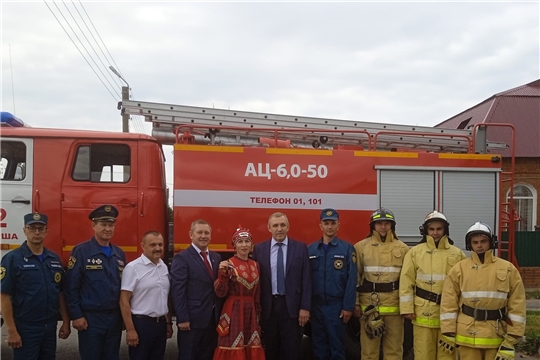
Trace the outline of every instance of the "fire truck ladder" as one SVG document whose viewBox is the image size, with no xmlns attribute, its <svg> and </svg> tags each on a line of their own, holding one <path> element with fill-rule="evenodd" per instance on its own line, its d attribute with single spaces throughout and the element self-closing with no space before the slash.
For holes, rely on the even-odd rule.
<svg viewBox="0 0 540 360">
<path fill-rule="evenodd" d="M 515 181 L 514 177 L 515 171 L 515 128 L 513 125 L 504 123 L 484 123 L 482 124 L 476 124 L 475 128 L 484 127 L 482 128 L 493 127 L 505 127 L 511 129 L 511 142 L 508 148 L 510 153 L 508 157 L 509 161 L 506 172 L 504 169 L 500 174 L 499 187 L 500 191 L 499 198 L 499 223 L 500 225 L 497 233 L 498 239 L 498 255 L 510 261 L 518 268 L 518 263 L 515 252 L 515 237 L 516 221 L 519 221 L 519 217 L 515 208 L 514 197 L 514 189 Z M 508 191 L 508 200 L 505 192 Z M 475 137 L 474 141 L 478 140 Z"/>
<path fill-rule="evenodd" d="M 336 146 L 348 146 L 362 148 L 368 150 L 402 150 L 465 153 L 485 153 L 490 150 L 505 148 L 505 144 L 483 142 L 477 141 L 473 149 L 474 138 L 473 129 L 445 129 L 428 127 L 343 120 L 262 113 L 147 102 L 132 100 L 124 100 L 118 103 L 118 109 L 124 114 L 144 116 L 146 121 L 153 123 L 152 136 L 164 144 L 174 144 L 177 140 L 177 134 L 183 134 L 179 140 L 200 144 L 270 146 L 285 146 L 332 149 Z M 484 132 L 485 128 L 478 127 L 474 131 Z"/>
</svg>

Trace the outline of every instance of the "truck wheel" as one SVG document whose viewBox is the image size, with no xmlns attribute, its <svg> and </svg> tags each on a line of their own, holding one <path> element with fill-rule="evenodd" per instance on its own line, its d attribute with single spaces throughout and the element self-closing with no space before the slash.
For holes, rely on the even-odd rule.
<svg viewBox="0 0 540 360">
<path fill-rule="evenodd" d="M 359 318 L 352 316 L 347 324 L 346 330 L 345 345 L 346 360 L 356 360 L 360 359 L 361 355 L 360 334 L 360 322 Z"/>
</svg>

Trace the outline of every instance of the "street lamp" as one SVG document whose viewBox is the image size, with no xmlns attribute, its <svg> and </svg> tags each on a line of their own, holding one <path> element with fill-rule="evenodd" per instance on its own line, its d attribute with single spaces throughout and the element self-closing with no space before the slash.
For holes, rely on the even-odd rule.
<svg viewBox="0 0 540 360">
<path fill-rule="evenodd" d="M 109 69 L 119 78 L 126 84 L 129 89 L 129 85 L 128 83 L 115 68 L 111 65 L 110 67 L 109 65 Z"/>
</svg>

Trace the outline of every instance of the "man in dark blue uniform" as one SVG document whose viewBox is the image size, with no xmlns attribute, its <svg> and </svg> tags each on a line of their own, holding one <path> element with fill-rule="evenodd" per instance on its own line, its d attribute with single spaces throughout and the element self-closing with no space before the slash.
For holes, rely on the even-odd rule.
<svg viewBox="0 0 540 360">
<path fill-rule="evenodd" d="M 126 262 L 124 252 L 117 246 L 113 245 L 111 241 L 114 231 L 118 210 L 110 205 L 104 205 L 97 208 L 89 214 L 95 234 L 91 239 L 74 247 L 68 263 L 66 291 L 69 312 L 73 321 L 73 327 L 78 330 L 79 354 L 82 360 L 106 359 L 117 360 L 119 356 L 119 352 L 122 330 L 122 319 L 119 304 L 121 285 L 121 275 Z"/>
<path fill-rule="evenodd" d="M 337 232 L 339 228 L 339 213 L 334 209 L 322 209 L 319 226 L 323 233 L 323 237 L 318 241 L 309 245 L 308 250 L 312 275 L 312 306 L 311 321 L 314 358 L 318 360 L 345 360 L 344 342 L 346 334 L 346 324 L 351 317 L 356 299 L 357 270 L 356 261 L 356 256 L 353 246 L 337 237 Z"/>
<path fill-rule="evenodd" d="M 0 274 L 2 315 L 7 329 L 7 345 L 13 348 L 14 359 L 55 359 L 56 353 L 56 333 L 59 311 L 63 322 L 58 334 L 59 338 L 66 339 L 70 334 L 70 322 L 63 290 L 63 284 L 64 272 L 58 255 L 42 246 L 47 234 L 47 216 L 39 213 L 32 213 L 24 216 L 24 233 L 27 239 L 20 247 L 6 254 L 1 261 Z"/>
</svg>

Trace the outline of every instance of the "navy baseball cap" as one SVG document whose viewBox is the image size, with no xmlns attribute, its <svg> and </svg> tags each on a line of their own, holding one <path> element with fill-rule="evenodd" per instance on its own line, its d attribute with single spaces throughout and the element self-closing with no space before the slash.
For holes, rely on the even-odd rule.
<svg viewBox="0 0 540 360">
<path fill-rule="evenodd" d="M 335 221 L 339 219 L 339 215 L 337 211 L 335 209 L 329 208 L 327 208 L 322 210 L 320 216 L 320 220 L 333 220 Z"/>
<path fill-rule="evenodd" d="M 38 213 L 29 213 L 24 216 L 24 224 L 25 226 L 37 223 L 47 225 L 48 219 L 46 215 Z"/>
<path fill-rule="evenodd" d="M 118 217 L 119 212 L 118 211 L 114 206 L 110 205 L 103 205 L 93 210 L 89 215 L 90 220 L 94 221 L 115 222 L 117 217 Z"/>
</svg>

